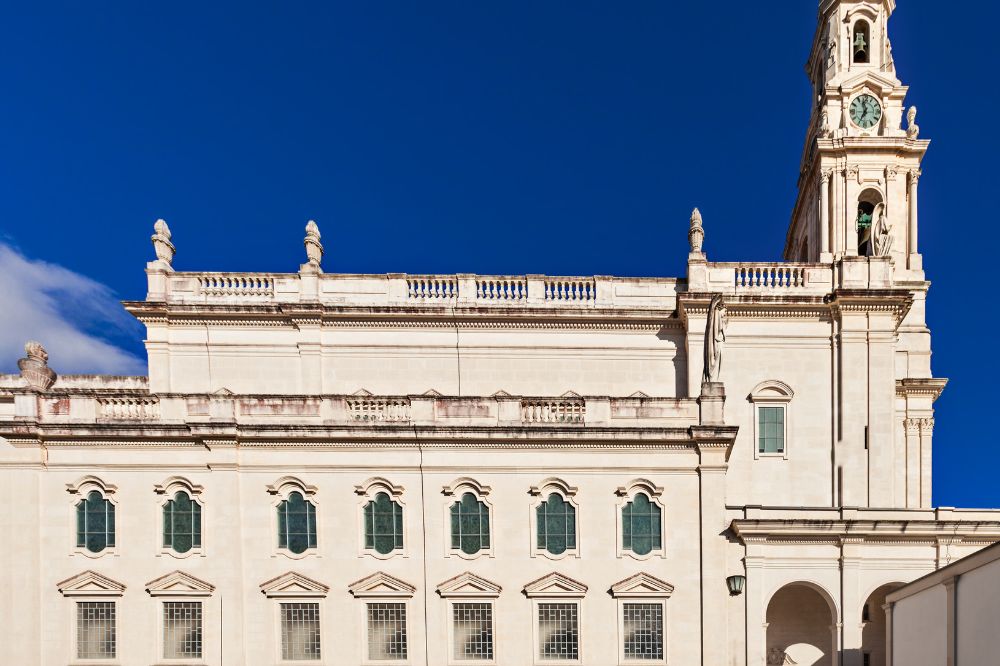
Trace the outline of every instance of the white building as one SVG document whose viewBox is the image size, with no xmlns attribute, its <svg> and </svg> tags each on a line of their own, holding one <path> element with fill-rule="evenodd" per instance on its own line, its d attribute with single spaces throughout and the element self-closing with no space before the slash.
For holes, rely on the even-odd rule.
<svg viewBox="0 0 1000 666">
<path fill-rule="evenodd" d="M 20 375 L 0 376 L 0 525 L 11 538 L 0 552 L 0 634 L 9 664 L 337 665 L 551 664 L 860 665 L 884 663 L 885 626 L 880 609 L 887 591 L 1000 539 L 1000 512 L 931 508 L 932 405 L 947 381 L 932 376 L 930 334 L 924 319 L 928 286 L 917 245 L 919 164 L 928 146 L 912 118 L 902 126 L 906 88 L 896 76 L 886 26 L 895 1 L 823 0 L 808 69 L 817 92 L 785 254 L 788 263 L 716 263 L 702 251 L 724 227 L 691 217 L 687 278 L 347 275 L 322 271 L 318 229 L 307 228 L 308 262 L 289 274 L 176 272 L 167 225 L 157 224 L 146 300 L 124 304 L 147 328 L 149 377 L 55 376 L 39 346 L 31 345 Z"/>
<path fill-rule="evenodd" d="M 888 654 L 887 663 L 899 666 L 929 666 L 984 665 L 997 663 L 997 629 L 1000 624 L 1000 543 L 989 547 L 916 580 L 889 594 L 886 599 Z"/>
</svg>

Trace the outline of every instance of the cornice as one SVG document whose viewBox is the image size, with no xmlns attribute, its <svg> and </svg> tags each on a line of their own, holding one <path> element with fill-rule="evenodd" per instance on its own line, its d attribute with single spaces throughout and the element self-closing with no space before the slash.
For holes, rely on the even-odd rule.
<svg viewBox="0 0 1000 666">
<path fill-rule="evenodd" d="M 829 540 L 841 545 L 844 538 L 857 539 L 864 543 L 932 542 L 939 537 L 952 537 L 961 539 L 971 537 L 982 540 L 1000 541 L 1000 512 L 997 512 L 997 519 L 993 521 L 971 520 L 821 520 L 809 519 L 734 519 L 731 524 L 732 531 L 745 543 L 780 543 L 801 540 L 813 542 L 817 540 Z"/>
<path fill-rule="evenodd" d="M 939 398 L 946 386 L 949 380 L 945 378 L 902 378 L 895 381 L 896 395 L 902 397 L 929 397 L 934 401 Z"/>
</svg>

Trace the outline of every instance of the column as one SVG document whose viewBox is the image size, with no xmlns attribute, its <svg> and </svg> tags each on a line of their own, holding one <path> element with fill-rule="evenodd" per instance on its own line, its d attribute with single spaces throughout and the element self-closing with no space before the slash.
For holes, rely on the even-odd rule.
<svg viewBox="0 0 1000 666">
<path fill-rule="evenodd" d="M 825 263 L 833 260 L 830 254 L 830 236 L 831 232 L 830 217 L 830 183 L 832 174 L 832 170 L 822 170 L 820 178 L 820 261 Z"/>
<path fill-rule="evenodd" d="M 934 424 L 934 418 L 922 418 L 920 424 L 920 457 L 921 461 L 920 470 L 920 508 L 932 508 L 932 488 L 931 483 L 932 473 L 932 439 Z"/>
<path fill-rule="evenodd" d="M 922 270 L 922 263 L 918 256 L 918 184 L 921 172 L 918 168 L 909 172 L 908 215 L 908 243 L 909 265 L 910 269 L 917 270 Z"/>
<path fill-rule="evenodd" d="M 763 539 L 759 542 L 747 539 L 747 554 L 745 558 L 746 574 L 747 578 L 744 590 L 746 609 L 746 635 L 747 647 L 746 666 L 764 666 L 766 659 L 766 636 L 767 632 L 766 613 L 766 602 L 764 596 L 764 566 L 765 558 L 761 552 Z"/>
<path fill-rule="evenodd" d="M 725 487 L 728 454 L 732 441 L 721 440 L 713 442 L 698 443 L 700 463 L 698 468 L 700 491 L 700 513 L 702 593 L 701 652 L 701 665 L 711 666 L 728 663 L 728 613 L 729 593 L 726 585 L 727 567 L 727 540 L 720 536 L 728 528 L 726 512 Z"/>
<path fill-rule="evenodd" d="M 882 607 L 886 615 L 886 638 L 885 642 L 886 650 L 886 657 L 885 666 L 893 666 L 893 612 L 894 604 L 886 603 Z"/>
</svg>

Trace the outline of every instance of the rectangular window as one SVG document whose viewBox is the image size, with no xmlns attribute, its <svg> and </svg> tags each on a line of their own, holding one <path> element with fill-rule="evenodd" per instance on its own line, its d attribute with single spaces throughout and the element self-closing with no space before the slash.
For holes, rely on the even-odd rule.
<svg viewBox="0 0 1000 666">
<path fill-rule="evenodd" d="M 768 407 L 760 406 L 758 410 L 758 444 L 760 453 L 784 453 L 784 407 Z"/>
<path fill-rule="evenodd" d="M 112 659 L 116 657 L 116 610 L 114 602 L 77 602 L 77 656 L 81 659 Z"/>
<path fill-rule="evenodd" d="M 579 656 L 579 640 L 578 607 L 577 603 L 538 603 L 538 612 L 539 658 L 543 660 L 577 660 Z"/>
<path fill-rule="evenodd" d="M 282 660 L 299 661 L 317 660 L 321 659 L 320 644 L 320 626 L 319 603 L 282 603 L 280 607 L 281 617 L 281 636 Z"/>
<path fill-rule="evenodd" d="M 386 603 L 367 603 L 368 652 L 370 660 L 376 661 L 383 660 L 406 660 L 407 653 L 406 604 L 399 602 L 390 602 Z"/>
<path fill-rule="evenodd" d="M 663 605 L 658 603 L 623 603 L 623 614 L 624 656 L 627 660 L 651 660 L 662 661 L 664 657 L 663 628 Z"/>
<path fill-rule="evenodd" d="M 453 603 L 453 656 L 455 660 L 493 660 L 493 620 L 491 604 L 482 602 L 470 603 Z"/>
<path fill-rule="evenodd" d="M 202 602 L 164 602 L 163 607 L 163 638 L 164 658 L 169 659 L 202 658 Z"/>
</svg>

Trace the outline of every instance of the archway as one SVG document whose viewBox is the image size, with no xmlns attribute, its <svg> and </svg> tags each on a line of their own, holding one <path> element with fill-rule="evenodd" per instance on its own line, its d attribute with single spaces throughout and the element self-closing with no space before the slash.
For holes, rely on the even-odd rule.
<svg viewBox="0 0 1000 666">
<path fill-rule="evenodd" d="M 799 666 L 835 666 L 835 642 L 836 610 L 828 595 L 817 587 L 807 583 L 793 583 L 783 587 L 776 592 L 768 604 L 766 644 L 768 664 L 790 663 Z"/>
<path fill-rule="evenodd" d="M 869 596 L 861 610 L 862 634 L 862 666 L 886 666 L 886 616 L 883 607 L 887 594 L 902 586 L 902 583 L 891 583 L 879 587 Z"/>
</svg>

